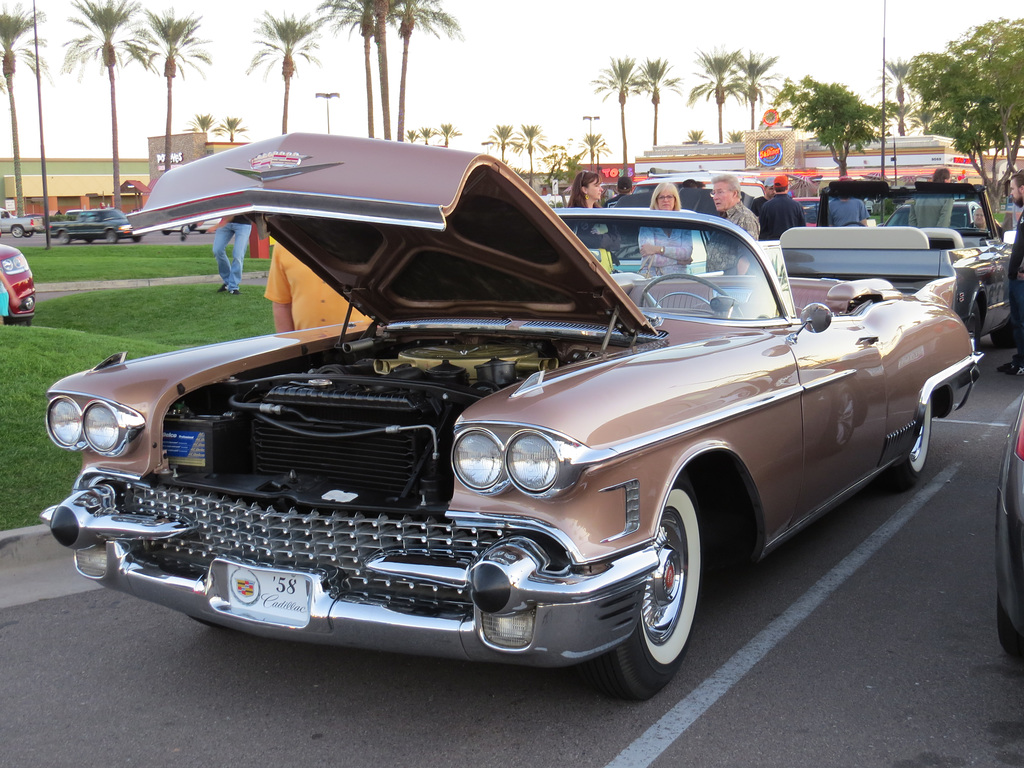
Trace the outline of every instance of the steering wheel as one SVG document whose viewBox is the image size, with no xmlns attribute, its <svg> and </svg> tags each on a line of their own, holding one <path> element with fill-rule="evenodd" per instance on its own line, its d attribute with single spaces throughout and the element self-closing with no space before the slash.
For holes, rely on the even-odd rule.
<svg viewBox="0 0 1024 768">
<path fill-rule="evenodd" d="M 677 274 L 667 274 L 656 277 L 650 281 L 644 289 L 638 302 L 640 307 L 648 306 L 647 302 L 650 298 L 653 307 L 660 308 L 661 306 L 658 300 L 651 299 L 650 294 L 652 288 L 660 283 L 670 279 L 681 279 L 694 281 L 708 288 L 712 292 L 712 297 L 719 295 L 728 298 L 728 294 L 714 283 L 707 279 L 702 277 L 685 273 L 679 273 Z M 707 304 L 711 308 L 711 301 L 695 294 L 686 294 Z"/>
</svg>

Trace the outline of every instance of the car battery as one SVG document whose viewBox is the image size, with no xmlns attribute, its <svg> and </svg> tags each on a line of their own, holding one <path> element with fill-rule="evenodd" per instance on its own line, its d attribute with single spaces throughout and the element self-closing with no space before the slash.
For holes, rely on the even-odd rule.
<svg viewBox="0 0 1024 768">
<path fill-rule="evenodd" d="M 236 415 L 198 415 L 187 417 L 169 416 L 165 418 L 163 429 L 163 448 L 169 465 L 187 471 L 202 473 L 231 473 L 249 471 L 251 459 L 249 420 Z"/>
</svg>

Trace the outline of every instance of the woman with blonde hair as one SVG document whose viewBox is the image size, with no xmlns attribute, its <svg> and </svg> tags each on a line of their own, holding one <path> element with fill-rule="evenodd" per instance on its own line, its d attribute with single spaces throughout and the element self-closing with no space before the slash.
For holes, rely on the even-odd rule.
<svg viewBox="0 0 1024 768">
<path fill-rule="evenodd" d="M 676 273 L 686 273 L 688 265 L 692 262 L 693 245 L 690 230 L 674 227 L 655 228 L 643 227 L 639 231 L 639 242 L 642 259 L 640 273 L 646 276 L 654 276 Z M 655 187 L 650 206 L 651 210 L 674 211 L 681 210 L 679 193 L 674 183 L 664 182 Z"/>
</svg>

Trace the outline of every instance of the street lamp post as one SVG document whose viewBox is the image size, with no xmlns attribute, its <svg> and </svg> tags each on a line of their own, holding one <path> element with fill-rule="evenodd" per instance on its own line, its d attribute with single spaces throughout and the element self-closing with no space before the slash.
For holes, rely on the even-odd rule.
<svg viewBox="0 0 1024 768">
<path fill-rule="evenodd" d="M 592 135 L 593 131 L 593 120 L 598 120 L 601 118 L 598 116 L 582 116 L 584 120 L 588 121 L 588 135 Z M 591 165 L 595 164 L 594 150 L 591 144 Z"/>
<path fill-rule="evenodd" d="M 327 133 L 331 134 L 330 125 L 330 100 L 334 98 L 339 98 L 340 94 L 336 92 L 326 93 L 328 92 L 318 92 L 314 95 L 318 98 L 322 98 L 326 100 L 327 116 Z"/>
</svg>

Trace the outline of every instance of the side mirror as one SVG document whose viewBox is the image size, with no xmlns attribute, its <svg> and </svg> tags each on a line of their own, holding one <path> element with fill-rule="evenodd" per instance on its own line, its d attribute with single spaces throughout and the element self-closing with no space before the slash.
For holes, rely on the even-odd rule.
<svg viewBox="0 0 1024 768">
<path fill-rule="evenodd" d="M 819 303 L 812 303 L 803 308 L 800 315 L 801 326 L 799 330 L 789 335 L 787 339 L 790 344 L 795 342 L 800 332 L 807 330 L 815 334 L 823 332 L 830 327 L 833 316 L 832 310 L 826 305 Z"/>
</svg>

